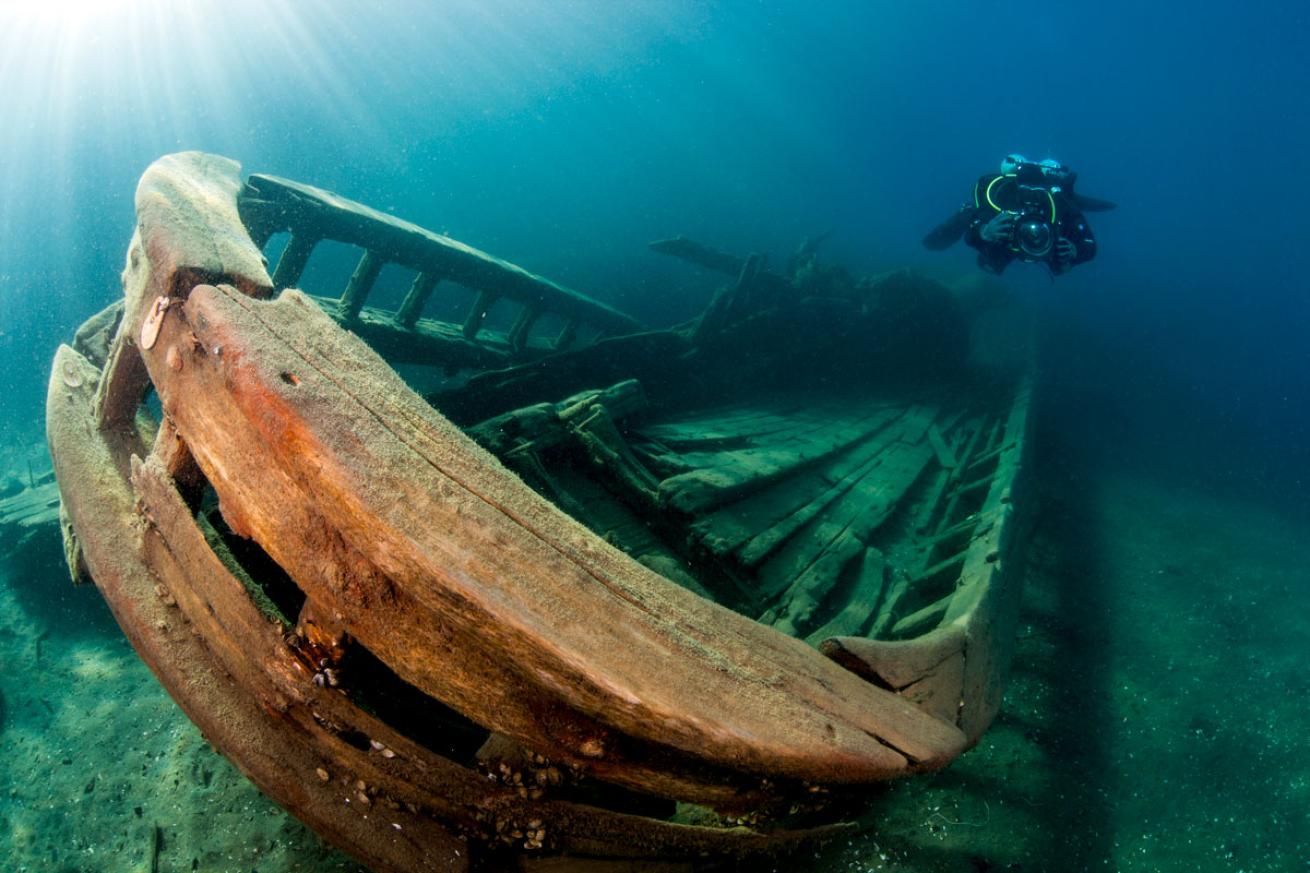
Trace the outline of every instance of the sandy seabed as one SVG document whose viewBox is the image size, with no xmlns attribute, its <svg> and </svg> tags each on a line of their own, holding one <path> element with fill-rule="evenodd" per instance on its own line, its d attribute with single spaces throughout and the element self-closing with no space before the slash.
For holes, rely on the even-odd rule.
<svg viewBox="0 0 1310 873">
<path fill-rule="evenodd" d="M 1310 871 L 1310 711 L 1310 522 L 1262 505 L 1103 464 L 1059 457 L 1041 459 L 1039 514 L 1031 546 L 1014 669 L 1003 712 L 980 746 L 944 772 L 875 791 L 862 834 L 777 862 L 777 871 L 898 871 L 904 873 L 1003 871 Z M 360 870 L 268 801 L 204 741 L 133 654 L 92 587 L 75 589 L 67 582 L 55 532 L 0 561 L 0 848 L 4 871 L 149 871 L 189 871 L 345 873 Z"/>
</svg>

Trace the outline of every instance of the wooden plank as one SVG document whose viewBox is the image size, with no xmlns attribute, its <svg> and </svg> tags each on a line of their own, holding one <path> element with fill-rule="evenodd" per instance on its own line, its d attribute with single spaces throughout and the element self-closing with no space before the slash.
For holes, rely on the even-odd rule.
<svg viewBox="0 0 1310 873">
<path fill-rule="evenodd" d="M 940 430 L 934 425 L 928 428 L 927 435 L 929 442 L 932 447 L 938 462 L 945 469 L 954 469 L 959 463 L 945 441 Z"/>
<path fill-rule="evenodd" d="M 912 446 L 898 441 L 873 463 L 856 484 L 841 495 L 829 511 L 811 520 L 806 528 L 791 539 L 759 569 L 761 595 L 767 597 L 775 596 L 797 580 L 848 527 L 860 541 L 866 541 L 874 529 L 889 517 L 923 471 L 932 453 L 926 445 Z"/>
<path fill-rule="evenodd" d="M 957 732 L 881 691 L 822 668 L 805 646 L 673 586 L 599 541 L 534 494 L 412 393 L 378 357 L 294 291 L 258 306 L 227 290 L 202 286 L 193 291 L 181 313 L 164 321 L 161 343 L 147 358 L 164 404 L 219 495 L 225 517 L 235 532 L 255 538 L 312 598 L 350 619 L 349 632 L 407 681 L 498 732 L 611 780 L 678 797 L 722 797 L 717 781 L 697 774 L 740 771 L 846 783 L 936 765 L 959 751 Z M 180 343 L 187 358 L 178 371 L 163 364 L 165 350 Z M 234 351 L 217 358 L 204 352 L 215 344 Z M 639 744 L 609 743 L 617 731 Z M 660 749 L 629 758 L 625 748 Z M 538 719 L 543 710 L 552 713 L 549 730 Z M 430 652 L 458 653 L 432 660 Z M 195 332 L 201 343 L 181 342 Z"/>
<path fill-rule="evenodd" d="M 685 453 L 719 451 L 721 445 L 725 448 L 736 448 L 795 430 L 802 426 L 795 417 L 766 410 L 754 410 L 737 416 L 700 419 L 678 422 L 671 422 L 645 426 L 640 431 L 642 435 Z M 692 457 L 687 462 L 694 466 L 712 466 L 712 459 Z"/>
<path fill-rule="evenodd" d="M 875 406 L 856 419 L 837 420 L 810 434 L 806 439 L 786 446 L 732 450 L 716 454 L 717 464 L 666 479 L 660 485 L 660 499 L 662 504 L 688 514 L 704 512 L 759 490 L 802 468 L 843 451 L 867 436 L 868 421 L 884 414 L 884 409 Z"/>
<path fill-rule="evenodd" d="M 871 429 L 872 439 L 838 461 L 833 467 L 830 475 L 819 476 L 819 485 L 827 485 L 811 498 L 785 515 L 779 517 L 766 527 L 756 527 L 754 531 L 742 531 L 746 537 L 734 537 L 738 560 L 745 566 L 756 567 L 803 527 L 849 490 L 876 466 L 884 462 L 881 455 L 899 439 L 900 430 L 894 426 L 902 417 L 902 410 L 889 410 L 884 419 L 880 419 Z M 798 483 L 797 489 L 804 488 L 806 483 Z"/>
<path fill-rule="evenodd" d="M 847 564 L 864 552 L 865 543 L 849 528 L 840 533 L 789 587 L 780 605 L 761 616 L 760 620 L 791 636 L 797 636 L 801 627 L 805 625 L 837 582 Z"/>
<path fill-rule="evenodd" d="M 946 614 L 955 593 L 952 592 L 902 618 L 895 622 L 891 629 L 891 634 L 896 637 L 916 636 L 933 628 L 939 624 Z"/>
<path fill-rule="evenodd" d="M 777 615 L 807 619 L 819 602 L 836 583 L 845 565 L 860 552 L 874 530 L 894 512 L 898 503 L 926 465 L 932 453 L 924 446 L 912 447 L 897 443 L 897 449 L 911 457 L 897 468 L 901 478 L 883 480 L 882 476 L 867 476 L 846 494 L 834 512 L 816 527 L 806 544 L 812 546 L 832 535 L 831 541 L 824 545 L 812 561 L 788 587 L 775 611 Z M 774 576 L 774 568 L 787 564 L 767 565 L 761 573 L 761 594 L 768 597 L 776 590 L 785 570 Z M 797 550 L 792 557 L 798 563 L 813 552 Z M 782 628 L 795 633 L 797 621 L 789 620 Z"/>
<path fill-rule="evenodd" d="M 0 502 L 0 527 L 35 528 L 57 522 L 60 517 L 60 504 L 58 490 L 53 481 L 24 491 Z"/>
<path fill-rule="evenodd" d="M 817 646 L 826 639 L 857 634 L 872 618 L 886 586 L 887 571 L 885 556 L 876 547 L 868 546 L 864 551 L 850 598 L 838 613 L 826 623 L 813 631 L 806 638 L 807 643 Z"/>
</svg>

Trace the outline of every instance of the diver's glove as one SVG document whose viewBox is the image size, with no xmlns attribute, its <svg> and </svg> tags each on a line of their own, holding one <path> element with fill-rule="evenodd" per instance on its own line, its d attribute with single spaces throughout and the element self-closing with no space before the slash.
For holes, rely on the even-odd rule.
<svg viewBox="0 0 1310 873">
<path fill-rule="evenodd" d="M 1063 265 L 1070 266 L 1077 255 L 1077 248 L 1071 241 L 1061 236 L 1056 243 L 1055 256 L 1056 261 Z"/>
<path fill-rule="evenodd" d="M 1000 212 L 979 229 L 979 235 L 984 242 L 991 244 L 1008 242 L 1012 238 L 1015 214 L 1007 212 Z"/>
</svg>

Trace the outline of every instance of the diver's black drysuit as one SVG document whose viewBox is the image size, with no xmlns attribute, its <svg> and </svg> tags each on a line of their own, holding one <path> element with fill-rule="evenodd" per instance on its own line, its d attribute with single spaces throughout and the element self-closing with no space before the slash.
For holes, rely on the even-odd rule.
<svg viewBox="0 0 1310 873">
<path fill-rule="evenodd" d="M 1074 246 L 1075 254 L 1066 261 L 1057 257 L 1058 245 L 1053 245 L 1049 255 L 1034 258 L 1011 240 L 989 242 L 983 239 L 981 232 L 983 226 L 1003 212 L 1022 213 L 1026 208 L 1018 174 L 984 174 L 975 185 L 971 200 L 964 203 L 958 212 L 932 230 L 922 242 L 930 250 L 944 250 L 962 238 L 972 247 L 978 250 L 978 266 L 987 272 L 999 274 L 1015 259 L 1045 263 L 1054 275 L 1063 273 L 1073 266 L 1092 259 L 1096 253 L 1096 240 L 1080 209 L 1075 205 L 1072 193 L 1061 188 L 1038 185 L 1025 186 L 1029 195 L 1038 192 L 1043 199 L 1041 206 L 1041 217 L 1050 223 L 1057 237 L 1067 240 Z"/>
</svg>

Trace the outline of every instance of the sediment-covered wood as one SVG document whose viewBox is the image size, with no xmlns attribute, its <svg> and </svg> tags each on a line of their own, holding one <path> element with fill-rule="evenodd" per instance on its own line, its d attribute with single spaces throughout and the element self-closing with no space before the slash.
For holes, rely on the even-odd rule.
<svg viewBox="0 0 1310 873">
<path fill-rule="evenodd" d="M 269 717 L 268 701 L 238 684 L 213 658 L 206 642 L 189 629 L 175 607 L 158 593 L 160 567 L 147 563 L 145 539 L 149 534 L 136 510 L 136 495 L 118 469 L 132 453 L 145 454 L 145 447 L 116 431 L 100 432 L 93 414 L 94 367 L 66 346 L 56 354 L 56 370 L 79 366 L 87 381 L 74 389 L 52 378 L 47 400 L 47 432 L 65 508 L 83 546 L 86 565 L 133 647 L 208 739 L 225 752 L 266 793 L 333 842 L 376 869 L 385 871 L 466 870 L 468 853 L 464 842 L 400 809 L 394 817 L 410 830 L 398 830 L 381 817 L 366 818 L 343 803 L 342 788 L 321 783 L 314 773 L 324 760 Z"/>
<path fill-rule="evenodd" d="M 163 404 L 219 494 L 225 517 L 234 531 L 254 537 L 319 602 L 350 618 L 350 631 L 408 681 L 486 725 L 537 749 L 549 749 L 598 776 L 669 794 L 727 800 L 718 783 L 732 773 L 840 782 L 880 778 L 941 763 L 955 751 L 954 729 L 814 658 L 807 647 L 677 588 L 603 544 L 535 495 L 415 397 L 371 351 L 334 327 L 306 298 L 290 292 L 274 303 L 254 305 L 233 292 L 202 285 L 165 323 L 159 345 L 146 356 Z M 166 348 L 187 345 L 182 368 L 168 368 Z"/>
</svg>

